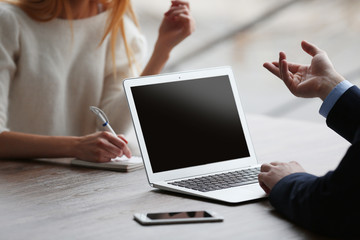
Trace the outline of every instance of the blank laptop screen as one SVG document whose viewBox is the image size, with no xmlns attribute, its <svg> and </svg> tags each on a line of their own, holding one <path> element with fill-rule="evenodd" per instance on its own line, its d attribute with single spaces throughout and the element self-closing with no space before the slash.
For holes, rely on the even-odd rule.
<svg viewBox="0 0 360 240">
<path fill-rule="evenodd" d="M 249 156 L 249 150 L 247 146 L 241 123 L 228 76 L 219 76 L 207 78 L 198 79 L 131 87 L 134 100 L 151 165 L 154 173 L 235 159 Z"/>
</svg>

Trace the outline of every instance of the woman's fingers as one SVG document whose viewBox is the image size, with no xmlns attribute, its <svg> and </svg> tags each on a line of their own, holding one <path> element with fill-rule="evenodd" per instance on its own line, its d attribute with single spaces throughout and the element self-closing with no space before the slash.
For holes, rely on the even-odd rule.
<svg viewBox="0 0 360 240">
<path fill-rule="evenodd" d="M 110 135 L 107 134 L 106 136 L 109 142 L 113 146 L 109 146 L 109 148 L 107 149 L 109 152 L 117 154 L 115 157 L 120 156 L 120 158 L 123 154 L 127 157 L 130 158 L 131 156 L 131 152 L 127 145 L 127 141 L 124 137 L 120 135 L 118 136 L 114 136 L 114 135 L 109 133 Z"/>
<path fill-rule="evenodd" d="M 123 140 L 127 145 L 128 143 L 128 142 L 125 137 L 125 136 L 121 134 L 117 136 L 119 137 L 119 138 Z"/>
<path fill-rule="evenodd" d="M 118 156 L 122 155 L 122 151 L 123 145 L 125 145 L 122 140 L 115 136 L 111 133 L 104 131 L 105 132 L 101 132 L 99 138 L 96 143 L 97 147 L 106 151 L 107 153 L 107 157 L 110 156 L 113 158 Z"/>
<path fill-rule="evenodd" d="M 184 6 L 175 6 L 177 7 L 172 7 L 165 13 L 165 17 L 169 19 L 176 20 L 176 21 L 179 20 L 183 22 L 191 22 L 190 12 L 188 8 Z"/>
<path fill-rule="evenodd" d="M 128 142 L 124 136 L 122 135 L 118 135 L 118 137 L 124 141 L 126 145 L 125 146 L 123 149 L 124 156 L 125 155 L 127 158 L 131 158 L 132 155 L 130 150 L 127 145 L 128 143 Z"/>
<path fill-rule="evenodd" d="M 172 6 L 165 14 L 165 16 L 173 16 L 173 17 L 178 15 L 181 14 L 189 15 L 190 13 L 189 9 L 186 6 L 182 5 L 180 6 Z"/>
<path fill-rule="evenodd" d="M 172 2 L 172 6 L 179 6 L 184 5 L 189 9 L 190 9 L 190 5 L 188 1 L 174 0 L 172 1 L 170 2 Z"/>
</svg>

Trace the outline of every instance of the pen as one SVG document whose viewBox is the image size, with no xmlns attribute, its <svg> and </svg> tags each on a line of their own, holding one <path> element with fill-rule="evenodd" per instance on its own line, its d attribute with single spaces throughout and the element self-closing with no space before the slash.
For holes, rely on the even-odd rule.
<svg viewBox="0 0 360 240">
<path fill-rule="evenodd" d="M 94 106 L 90 106 L 90 110 L 95 114 L 102 123 L 102 126 L 107 128 L 110 132 L 116 136 L 118 136 L 117 135 L 110 125 L 109 121 L 105 113 L 100 109 Z M 124 138 L 120 136 L 121 139 L 127 144 L 128 144 L 127 140 Z"/>
</svg>

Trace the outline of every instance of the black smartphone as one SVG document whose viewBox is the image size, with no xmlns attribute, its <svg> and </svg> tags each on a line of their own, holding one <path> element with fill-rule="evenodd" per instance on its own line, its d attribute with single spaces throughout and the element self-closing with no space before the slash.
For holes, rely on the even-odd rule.
<svg viewBox="0 0 360 240">
<path fill-rule="evenodd" d="M 224 220 L 223 217 L 217 215 L 216 213 L 208 211 L 185 211 L 181 212 L 170 212 L 148 213 L 134 213 L 134 219 L 140 223 L 144 225 L 163 224 L 185 223 L 208 222 L 219 222 Z"/>
</svg>

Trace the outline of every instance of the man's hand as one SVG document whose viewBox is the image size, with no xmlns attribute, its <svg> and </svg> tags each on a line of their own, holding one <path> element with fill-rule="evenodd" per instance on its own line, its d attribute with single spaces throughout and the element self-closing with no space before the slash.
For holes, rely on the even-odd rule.
<svg viewBox="0 0 360 240">
<path fill-rule="evenodd" d="M 309 98 L 314 97 L 318 97 L 324 100 L 334 87 L 339 83 L 345 79 L 336 72 L 326 53 L 326 52 L 311 44 L 303 40 L 301 44 L 304 51 L 313 57 L 310 66 L 296 64 L 287 62 L 285 53 L 280 52 L 278 62 L 266 63 L 263 66 L 279 78 L 282 79 L 288 88 L 295 96 Z"/>
<path fill-rule="evenodd" d="M 305 171 L 298 162 L 292 161 L 288 163 L 276 162 L 272 162 L 269 164 L 266 163 L 261 165 L 261 172 L 258 176 L 259 183 L 260 185 L 267 194 L 269 194 L 272 189 L 278 181 L 279 181 L 284 177 L 293 173 L 300 172 L 305 172 Z"/>
</svg>

